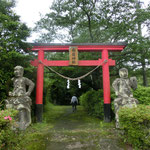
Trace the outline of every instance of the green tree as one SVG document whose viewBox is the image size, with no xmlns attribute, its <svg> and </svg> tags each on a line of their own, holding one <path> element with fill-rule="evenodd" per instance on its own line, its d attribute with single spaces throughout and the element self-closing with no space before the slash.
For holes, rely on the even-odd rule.
<svg viewBox="0 0 150 150">
<path fill-rule="evenodd" d="M 26 51 L 28 47 L 28 46 L 25 42 L 26 39 L 29 35 L 30 34 L 29 29 L 25 24 L 20 22 L 19 16 L 14 13 L 13 9 L 15 5 L 15 1 L 14 0 L 10 1 L 4 0 L 0 0 L 0 50 L 3 51 L 13 51 L 11 50 L 19 51 L 19 52 L 23 50 Z"/>
<path fill-rule="evenodd" d="M 1 65 L 0 72 L 0 96 L 2 101 L 5 97 L 6 98 L 7 91 L 8 91 L 10 87 L 9 86 L 10 79 L 13 75 L 13 68 L 17 65 L 21 65 L 24 67 L 28 67 L 29 72 L 30 71 L 32 70 L 30 66 L 29 68 L 29 60 L 32 56 L 30 57 L 26 52 L 26 56 L 25 53 L 29 47 L 30 46 L 26 43 L 25 42 L 26 38 L 29 36 L 30 32 L 29 28 L 23 23 L 20 22 L 19 16 L 14 13 L 13 9 L 15 5 L 15 1 L 14 0 L 10 1 L 4 0 L 0 0 L 0 67 Z"/>
<path fill-rule="evenodd" d="M 127 42 L 129 43 L 125 52 L 122 54 L 126 57 L 121 59 L 126 61 L 125 62 L 131 63 L 132 65 L 131 69 L 136 69 L 141 68 L 141 73 L 143 77 L 143 84 L 144 86 L 148 86 L 147 71 L 147 67 L 149 66 L 150 62 L 149 63 L 150 53 L 150 37 L 142 34 L 142 28 L 145 26 L 147 28 L 147 32 L 149 32 L 149 30 L 150 24 L 149 26 L 150 20 L 150 7 L 144 8 L 142 8 L 140 1 L 136 1 L 135 6 L 135 11 L 133 15 L 133 21 L 132 26 L 134 27 L 132 31 L 133 33 L 128 37 L 128 41 Z"/>
<path fill-rule="evenodd" d="M 68 41 L 73 42 L 117 42 L 120 40 L 127 40 L 127 37 L 132 35 L 132 31 L 135 30 L 135 23 L 133 22 L 136 16 L 135 15 L 137 5 L 137 1 L 132 1 L 104 0 L 103 1 L 97 0 L 93 1 L 85 0 L 55 0 L 51 8 L 50 13 L 48 13 L 38 21 L 35 30 L 40 31 L 44 30 L 47 32 L 42 33 L 41 38 L 37 39 L 47 42 L 50 42 L 61 38 L 60 42 L 67 34 Z"/>
<path fill-rule="evenodd" d="M 110 57 L 111 57 L 117 61 L 115 76 L 119 68 L 124 66 L 129 68 L 129 70 L 134 70 L 142 68 L 141 74 L 143 74 L 143 85 L 146 86 L 148 85 L 147 80 L 147 69 L 146 69 L 149 64 L 150 52 L 149 45 L 150 41 L 149 35 L 145 36 L 141 34 L 141 29 L 144 25 L 149 32 L 150 26 L 150 7 L 144 8 L 143 7 L 139 0 L 128 0 L 124 1 L 118 0 L 82 0 L 57 0 L 54 1 L 49 13 L 48 13 L 39 20 L 36 25 L 35 31 L 41 32 L 41 37 L 36 41 L 41 42 L 52 42 L 56 40 L 56 39 L 64 42 L 83 43 L 103 43 L 114 42 L 112 43 L 123 41 L 127 42 L 128 44 L 123 53 L 119 54 L 110 53 Z M 93 58 L 93 53 L 91 56 L 86 56 Z"/>
</svg>

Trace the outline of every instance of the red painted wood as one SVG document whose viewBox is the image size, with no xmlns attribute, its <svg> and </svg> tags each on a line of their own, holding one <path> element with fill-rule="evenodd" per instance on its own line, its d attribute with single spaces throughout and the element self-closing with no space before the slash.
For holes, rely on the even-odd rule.
<svg viewBox="0 0 150 150">
<path fill-rule="evenodd" d="M 45 59 L 44 61 L 43 59 L 43 63 L 47 66 L 69 66 L 69 61 L 67 60 L 56 60 L 50 61 Z M 102 63 L 102 59 L 98 59 L 100 60 L 80 60 L 78 66 L 97 66 L 101 64 Z M 115 66 L 115 60 L 109 59 L 108 62 L 109 66 Z M 31 64 L 34 66 L 38 66 L 38 60 L 36 59 L 33 61 L 31 61 Z"/>
<path fill-rule="evenodd" d="M 38 63 L 37 66 L 38 66 L 37 69 L 37 77 L 36 92 L 36 104 L 43 104 L 43 86 L 44 72 L 44 65 L 40 63 Z M 39 51 L 38 54 L 38 60 L 43 61 L 44 59 L 44 51 Z"/>
<path fill-rule="evenodd" d="M 79 52 L 83 52 L 87 51 L 89 52 L 102 51 L 103 49 L 107 49 L 109 51 L 122 51 L 125 46 L 126 45 L 78 45 L 77 48 L 78 46 L 78 50 Z M 42 50 L 52 52 L 66 52 L 64 51 L 68 52 L 69 51 L 69 47 L 71 46 L 75 46 L 73 45 L 52 45 L 48 46 L 32 46 L 34 47 L 30 50 L 35 51 L 37 51 Z"/>
<path fill-rule="evenodd" d="M 105 65 L 104 63 L 102 67 L 103 73 L 103 92 L 104 100 L 104 104 L 110 104 L 110 84 L 109 69 L 109 63 L 105 63 Z M 105 48 L 102 52 L 102 60 L 108 60 L 108 50 L 106 49 Z"/>
<path fill-rule="evenodd" d="M 110 85 L 109 70 L 109 66 L 114 66 L 115 64 L 115 60 L 112 60 L 108 58 L 108 52 L 111 51 L 122 51 L 125 47 L 125 45 L 76 45 L 70 44 L 72 45 L 58 45 L 40 46 L 33 46 L 33 48 L 31 50 L 35 52 L 38 52 L 38 59 L 33 61 L 31 61 L 31 63 L 33 66 L 37 66 L 37 78 L 36 97 L 36 104 L 43 104 L 43 88 L 44 70 L 44 65 L 38 62 L 41 61 L 48 66 L 69 66 L 69 60 L 48 60 L 44 59 L 44 53 L 45 51 L 52 52 L 69 52 L 69 47 L 72 46 L 77 46 L 79 52 L 90 52 L 101 51 L 102 53 L 102 59 L 96 60 L 79 60 L 79 65 L 77 66 L 97 66 L 101 64 L 104 60 L 107 60 L 108 62 L 102 65 L 103 73 L 103 82 L 104 100 L 104 104 L 110 104 Z"/>
</svg>

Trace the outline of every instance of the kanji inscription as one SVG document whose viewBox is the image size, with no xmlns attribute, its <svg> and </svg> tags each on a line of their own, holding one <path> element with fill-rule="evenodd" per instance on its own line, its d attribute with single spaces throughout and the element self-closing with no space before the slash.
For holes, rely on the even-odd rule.
<svg viewBox="0 0 150 150">
<path fill-rule="evenodd" d="M 69 50 L 69 65 L 76 66 L 78 65 L 78 48 L 76 47 L 70 47 Z"/>
</svg>

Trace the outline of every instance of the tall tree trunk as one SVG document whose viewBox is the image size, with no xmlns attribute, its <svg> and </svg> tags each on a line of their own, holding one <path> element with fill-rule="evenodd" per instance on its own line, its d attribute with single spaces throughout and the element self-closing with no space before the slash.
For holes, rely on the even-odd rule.
<svg viewBox="0 0 150 150">
<path fill-rule="evenodd" d="M 145 59 L 142 63 L 142 68 L 143 82 L 143 86 L 147 86 L 146 87 L 148 86 L 148 83 L 146 71 Z"/>
<path fill-rule="evenodd" d="M 148 82 L 147 77 L 146 70 L 145 57 L 144 59 L 143 57 L 142 64 L 142 68 L 143 82 L 143 86 L 148 86 Z M 141 23 L 139 20 L 138 25 L 138 33 L 141 38 L 142 36 L 142 32 Z M 138 0 L 137 3 L 137 10 L 140 9 L 141 9 L 141 4 L 140 0 Z M 144 55 L 143 49 L 141 52 L 143 56 L 144 57 L 145 53 Z"/>
<path fill-rule="evenodd" d="M 94 42 L 93 36 L 92 33 L 91 20 L 90 16 L 87 12 L 86 14 L 88 19 L 88 23 L 89 31 L 92 43 Z"/>
</svg>

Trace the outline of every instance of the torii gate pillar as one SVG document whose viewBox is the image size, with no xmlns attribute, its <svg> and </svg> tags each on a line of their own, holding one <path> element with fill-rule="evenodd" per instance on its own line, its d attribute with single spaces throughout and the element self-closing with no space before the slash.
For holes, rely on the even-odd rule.
<svg viewBox="0 0 150 150">
<path fill-rule="evenodd" d="M 44 53 L 45 51 L 52 52 L 69 52 L 69 48 L 73 46 L 74 46 L 78 47 L 78 51 L 81 52 L 85 52 L 83 51 L 90 52 L 102 52 L 102 59 L 94 60 L 79 60 L 78 62 L 78 66 L 95 66 L 102 65 L 103 75 L 103 88 L 104 108 L 104 121 L 106 122 L 110 122 L 111 120 L 111 110 L 110 91 L 110 81 L 109 70 L 109 66 L 115 66 L 115 60 L 109 59 L 108 53 L 109 51 L 114 52 L 122 51 L 125 47 L 126 43 L 111 44 L 95 43 L 89 43 L 81 44 L 83 43 L 69 44 L 60 44 L 32 43 L 33 49 L 32 47 L 32 51 L 37 52 L 38 52 L 38 59 L 31 62 L 32 65 L 37 67 L 37 76 L 36 95 L 36 118 L 37 122 L 42 122 L 43 106 L 43 90 L 44 70 L 44 65 L 49 66 L 69 66 L 69 60 L 50 60 L 44 59 Z M 105 61 L 107 63 L 102 63 Z"/>
<path fill-rule="evenodd" d="M 37 70 L 37 76 L 36 91 L 36 121 L 38 122 L 42 122 L 43 106 L 43 88 L 44 72 L 44 65 L 42 63 L 38 63 Z M 43 63 L 44 59 L 44 52 L 43 50 L 39 50 L 38 53 L 38 61 L 42 61 Z"/>
<path fill-rule="evenodd" d="M 105 63 L 102 65 L 103 75 L 103 90 L 104 106 L 104 121 L 106 122 L 110 122 L 111 120 L 111 111 L 110 113 L 111 108 L 110 103 L 111 105 L 110 96 L 110 83 L 109 68 L 109 63 Z M 106 60 L 108 61 L 109 57 L 108 59 L 108 51 L 107 49 L 103 49 L 102 52 L 102 59 L 103 61 Z"/>
</svg>

